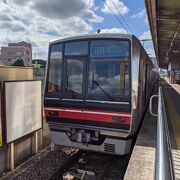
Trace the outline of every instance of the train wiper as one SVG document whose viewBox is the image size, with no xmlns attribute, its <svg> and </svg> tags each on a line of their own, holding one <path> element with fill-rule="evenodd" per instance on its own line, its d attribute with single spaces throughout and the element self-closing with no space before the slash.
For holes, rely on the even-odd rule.
<svg viewBox="0 0 180 180">
<path fill-rule="evenodd" d="M 107 92 L 105 90 L 95 79 L 94 81 L 94 74 L 93 72 L 92 85 L 94 83 L 100 88 L 103 93 L 113 101 L 114 101 L 114 98 Z"/>
</svg>

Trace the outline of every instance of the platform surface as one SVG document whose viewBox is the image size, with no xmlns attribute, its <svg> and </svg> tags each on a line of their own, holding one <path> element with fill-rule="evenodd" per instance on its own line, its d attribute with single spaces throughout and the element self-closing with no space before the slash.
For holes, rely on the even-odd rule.
<svg viewBox="0 0 180 180">
<path fill-rule="evenodd" d="M 180 85 L 176 84 L 170 84 L 167 79 L 164 80 L 166 81 L 162 81 L 162 85 L 163 89 L 165 104 L 167 117 L 168 119 L 170 135 L 172 152 L 174 168 L 175 172 L 175 178 L 178 180 L 180 180 Z"/>
<path fill-rule="evenodd" d="M 126 173 L 124 177 L 124 180 L 153 180 L 154 178 L 154 171 L 155 157 L 156 129 L 156 117 L 151 116 L 149 112 L 149 110 L 147 110 L 147 111 L 144 118 L 142 126 L 135 145 L 127 168 Z"/>
<path fill-rule="evenodd" d="M 147 110 L 142 126 L 135 145 L 128 166 L 126 173 L 123 180 L 153 180 L 155 176 L 155 162 L 156 140 L 156 127 L 157 129 L 156 122 L 156 118 L 150 115 L 148 110 Z M 176 84 L 170 84 L 167 79 L 163 79 L 161 83 L 163 90 L 163 95 L 165 103 L 166 113 L 169 127 L 171 144 L 173 161 L 175 173 L 175 179 L 180 180 L 180 85 Z"/>
</svg>

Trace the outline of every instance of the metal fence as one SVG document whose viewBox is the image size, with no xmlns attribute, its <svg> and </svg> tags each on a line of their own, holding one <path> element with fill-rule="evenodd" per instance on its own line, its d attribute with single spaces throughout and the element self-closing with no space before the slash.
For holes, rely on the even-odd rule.
<svg viewBox="0 0 180 180">
<path fill-rule="evenodd" d="M 158 114 L 154 114 L 152 111 L 152 100 L 156 95 L 152 96 L 150 100 L 150 112 L 153 116 L 157 116 L 157 132 L 156 151 L 155 170 L 155 180 L 174 180 L 175 178 L 171 152 L 171 148 L 169 132 L 168 125 L 165 108 L 164 100 L 163 95 L 162 88 L 160 85 L 159 89 L 158 100 Z"/>
</svg>

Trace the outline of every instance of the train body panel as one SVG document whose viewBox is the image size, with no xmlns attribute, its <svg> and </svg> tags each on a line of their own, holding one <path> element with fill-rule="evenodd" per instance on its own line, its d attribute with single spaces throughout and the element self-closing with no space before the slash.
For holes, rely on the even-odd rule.
<svg viewBox="0 0 180 180">
<path fill-rule="evenodd" d="M 56 144 L 71 146 L 89 150 L 111 153 L 106 151 L 110 146 L 114 147 L 113 154 L 124 154 L 129 153 L 132 136 L 137 130 L 150 94 L 149 90 L 153 88 L 153 84 L 147 88 L 147 83 L 152 82 L 151 72 L 152 65 L 148 57 L 140 43 L 133 35 L 108 34 L 98 34 L 94 35 L 80 36 L 56 40 L 50 43 L 45 99 L 45 112 L 47 121 L 50 126 L 52 141 Z"/>
<path fill-rule="evenodd" d="M 75 142 L 71 141 L 65 132 L 51 131 L 51 133 L 52 143 L 56 144 L 60 144 L 66 146 L 74 147 L 79 148 L 84 150 L 101 152 L 111 154 L 123 155 L 128 153 L 130 152 L 131 142 L 132 140 L 130 139 L 126 140 L 118 139 L 106 138 L 103 142 L 103 143 L 99 145 L 89 144 L 79 142 Z"/>
</svg>

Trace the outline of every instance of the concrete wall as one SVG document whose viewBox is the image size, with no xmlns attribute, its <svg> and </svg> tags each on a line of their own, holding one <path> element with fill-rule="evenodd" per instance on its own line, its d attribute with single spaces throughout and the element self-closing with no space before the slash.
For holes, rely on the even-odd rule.
<svg viewBox="0 0 180 180">
<path fill-rule="evenodd" d="M 8 165 L 7 166 L 8 159 L 8 146 L 7 145 L 0 148 L 0 174 L 3 173 L 6 169 L 7 171 Z"/>
<path fill-rule="evenodd" d="M 33 80 L 33 70 L 30 66 L 29 68 L 23 67 L 7 66 L 0 66 L 0 81 L 5 81 L 9 80 L 7 81 L 18 80 Z"/>
<path fill-rule="evenodd" d="M 34 141 L 33 134 L 30 134 L 26 136 L 15 141 L 14 144 L 14 151 L 15 167 L 16 167 L 21 163 L 27 159 L 34 155 Z M 9 144 L 5 144 L 1 147 L 0 148 L 0 174 L 1 174 L 6 171 L 10 170 L 10 148 Z M 47 126 L 47 124 L 44 124 L 43 129 L 38 131 L 38 151 L 39 151 L 48 145 L 50 145 L 50 138 L 49 129 Z"/>
<path fill-rule="evenodd" d="M 30 134 L 25 136 L 15 141 L 14 142 L 14 151 L 15 167 L 24 161 L 32 156 L 35 153 L 34 146 L 35 148 L 34 135 L 33 133 Z M 2 136 L 3 134 L 3 145 L 0 149 L 0 174 L 10 169 L 10 144 L 6 144 L 5 137 L 5 119 L 3 114 L 4 112 L 4 105 L 2 100 L 3 98 L 2 88 L 0 86 L 0 123 L 2 123 L 3 127 Z M 0 68 L 0 81 L 11 80 L 32 80 L 33 78 L 33 73 L 32 68 L 7 67 L 3 66 L 1 67 Z M 44 147 L 48 145 L 50 145 L 50 132 L 44 116 L 44 111 L 43 114 L 43 124 L 42 129 L 38 130 L 37 134 L 38 144 L 38 151 Z"/>
</svg>

